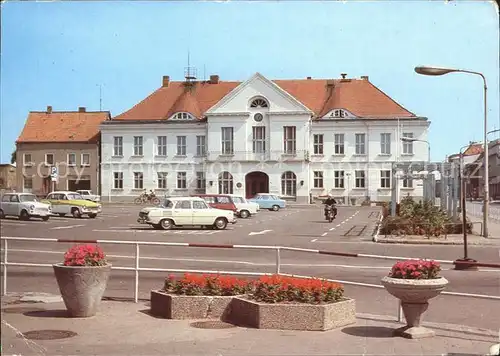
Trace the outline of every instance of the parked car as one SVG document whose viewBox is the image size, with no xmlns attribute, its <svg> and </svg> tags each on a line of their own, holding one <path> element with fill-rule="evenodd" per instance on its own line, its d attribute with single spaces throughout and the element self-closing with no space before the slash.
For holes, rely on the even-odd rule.
<svg viewBox="0 0 500 356">
<path fill-rule="evenodd" d="M 48 196 L 41 202 L 44 202 L 51 204 L 52 212 L 62 217 L 69 214 L 76 218 L 80 218 L 84 215 L 86 215 L 90 218 L 95 218 L 102 210 L 101 204 L 84 199 L 83 196 L 75 192 L 67 191 L 55 191 L 47 195 Z"/>
<path fill-rule="evenodd" d="M 258 214 L 256 213 L 260 210 L 260 206 L 257 203 L 253 202 L 248 202 L 244 197 L 232 194 L 229 194 L 231 195 L 227 195 L 232 199 L 233 204 L 236 206 L 237 212 L 237 216 L 243 218 L 248 218 L 253 215 Z"/>
<path fill-rule="evenodd" d="M 213 208 L 225 210 L 232 210 L 236 215 L 238 210 L 231 196 L 227 194 L 196 194 L 192 197 L 199 197 L 205 200 L 206 203 Z"/>
<path fill-rule="evenodd" d="M 258 193 L 252 198 L 247 200 L 258 204 L 261 209 L 267 209 L 273 211 L 278 211 L 281 209 L 286 207 L 286 201 L 273 194 L 265 193 Z"/>
<path fill-rule="evenodd" d="M 76 190 L 76 193 L 78 193 L 86 200 L 94 201 L 95 202 L 99 202 L 101 199 L 102 198 L 98 195 L 93 194 L 91 190 Z"/>
<path fill-rule="evenodd" d="M 28 220 L 33 217 L 40 218 L 45 221 L 49 220 L 50 215 L 52 214 L 51 209 L 51 205 L 40 201 L 34 194 L 28 193 L 5 193 L 0 200 L 0 218 L 3 218 L 7 216 L 17 216 L 21 220 Z"/>
<path fill-rule="evenodd" d="M 173 197 L 166 199 L 164 203 L 159 207 L 151 207 L 143 208 L 139 213 L 139 217 L 136 221 L 142 224 L 148 224 L 157 229 L 169 230 L 177 226 L 200 226 L 222 230 L 226 228 L 229 223 L 233 224 L 237 221 L 232 211 L 212 208 L 201 198 L 197 197 Z"/>
</svg>

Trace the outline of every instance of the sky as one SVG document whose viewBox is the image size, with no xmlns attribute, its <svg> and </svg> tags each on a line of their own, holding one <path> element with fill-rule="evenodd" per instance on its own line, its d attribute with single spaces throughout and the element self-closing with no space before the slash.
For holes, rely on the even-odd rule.
<svg viewBox="0 0 500 356">
<path fill-rule="evenodd" d="M 431 121 L 429 138 L 432 160 L 442 160 L 471 141 L 483 139 L 483 83 L 479 76 L 457 73 L 436 77 L 424 76 L 414 73 L 414 66 L 429 65 L 466 69 L 484 73 L 488 83 L 488 130 L 500 129 L 499 94 L 499 23 L 498 8 L 493 1 L 416 1 L 345 1 L 325 2 L 277 1 L 218 1 L 142 2 L 138 1 L 80 2 L 2 2 L 1 7 L 1 82 L 0 163 L 8 163 L 29 111 L 44 111 L 49 104 L 55 111 L 72 110 L 84 105 L 88 111 L 100 110 L 100 90 L 103 110 L 110 110 L 113 117 L 127 110 L 161 86 L 162 76 L 169 75 L 172 80 L 183 80 L 189 51 L 191 66 L 197 67 L 199 79 L 217 73 L 221 80 L 246 80 L 257 71 L 270 79 L 315 78 L 340 78 L 340 72 L 355 78 L 368 74 L 370 81 L 410 111 Z"/>
</svg>

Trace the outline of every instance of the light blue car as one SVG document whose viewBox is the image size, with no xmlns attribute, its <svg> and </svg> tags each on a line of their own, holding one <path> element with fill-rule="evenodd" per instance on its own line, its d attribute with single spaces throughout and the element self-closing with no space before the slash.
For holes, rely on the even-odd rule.
<svg viewBox="0 0 500 356">
<path fill-rule="evenodd" d="M 286 201 L 282 199 L 275 195 L 267 193 L 258 193 L 252 198 L 246 200 L 249 202 L 253 202 L 258 204 L 261 209 L 267 209 L 273 211 L 277 211 L 281 209 L 286 207 Z"/>
</svg>

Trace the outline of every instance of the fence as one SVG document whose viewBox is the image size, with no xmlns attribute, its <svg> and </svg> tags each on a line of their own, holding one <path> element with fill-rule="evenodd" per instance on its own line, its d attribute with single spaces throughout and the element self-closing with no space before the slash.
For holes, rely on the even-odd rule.
<svg viewBox="0 0 500 356">
<path fill-rule="evenodd" d="M 466 204 L 466 214 L 473 217 L 482 218 L 483 216 L 483 203 L 479 202 L 473 202 L 467 201 Z M 493 205 L 490 204 L 489 208 L 489 212 L 488 216 L 490 220 L 500 223 L 500 207 Z"/>
<path fill-rule="evenodd" d="M 408 260 L 416 258 L 405 257 L 339 252 L 314 249 L 280 246 L 238 245 L 168 242 L 123 241 L 117 240 L 81 240 L 46 238 L 14 237 L 0 237 L 4 244 L 3 257 L 1 264 L 3 267 L 3 295 L 7 295 L 7 274 L 8 266 L 31 267 L 52 267 L 52 264 L 25 263 L 11 262 L 8 261 L 8 241 L 29 241 L 59 243 L 83 243 L 121 245 L 129 245 L 135 247 L 135 267 L 129 267 L 111 266 L 115 270 L 135 271 L 134 302 L 137 303 L 139 294 L 139 272 L 199 273 L 203 273 L 212 274 L 216 273 L 223 274 L 257 276 L 274 274 L 289 275 L 281 272 L 281 251 L 288 251 L 319 254 L 344 257 L 380 259 L 383 260 Z M 148 268 L 140 267 L 140 246 L 157 246 L 207 248 L 224 249 L 238 249 L 275 251 L 276 264 L 275 265 L 275 273 L 224 271 Z M 496 296 L 451 292 L 442 292 L 443 295 L 447 295 L 496 300 L 500 300 L 500 296 Z M 385 288 L 381 285 L 377 285 L 365 283 L 339 280 L 327 279 L 330 281 L 347 285 L 361 286 L 375 288 Z M 473 265 L 479 267 L 500 268 L 500 264 L 473 262 L 463 262 L 464 264 Z M 459 262 L 448 260 L 434 260 L 442 264 L 459 264 Z M 398 312 L 398 321 L 402 322 L 402 312 L 401 305 L 399 305 Z M 297 277 L 308 278 L 314 278 L 310 276 L 301 276 L 293 275 Z"/>
</svg>

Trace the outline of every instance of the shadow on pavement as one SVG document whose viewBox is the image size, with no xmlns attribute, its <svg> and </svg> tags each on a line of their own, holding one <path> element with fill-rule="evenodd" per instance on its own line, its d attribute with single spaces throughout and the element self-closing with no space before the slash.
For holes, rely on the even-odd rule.
<svg viewBox="0 0 500 356">
<path fill-rule="evenodd" d="M 394 329 L 388 327 L 368 326 L 354 326 L 352 327 L 348 327 L 341 329 L 342 332 L 349 335 L 362 337 L 381 338 L 390 338 L 394 337 L 393 334 Z"/>
<path fill-rule="evenodd" d="M 30 311 L 23 313 L 23 315 L 31 317 L 50 318 L 69 318 L 67 310 L 59 309 L 55 309 L 57 310 L 44 310 Z"/>
</svg>

